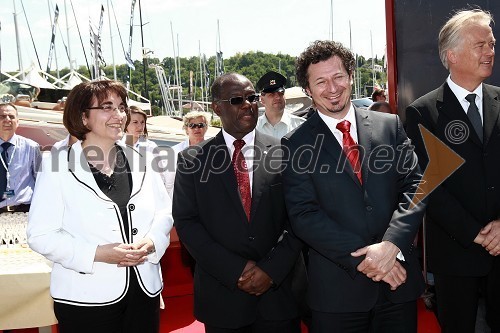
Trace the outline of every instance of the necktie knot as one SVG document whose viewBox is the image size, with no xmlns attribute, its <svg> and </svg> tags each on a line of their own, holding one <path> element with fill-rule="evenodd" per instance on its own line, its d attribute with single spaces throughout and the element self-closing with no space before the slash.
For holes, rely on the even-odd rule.
<svg viewBox="0 0 500 333">
<path fill-rule="evenodd" d="M 468 94 L 465 98 L 468 102 L 472 104 L 473 102 L 475 105 L 476 94 Z"/>
<path fill-rule="evenodd" d="M 4 142 L 1 144 L 2 150 L 1 155 L 4 160 L 4 161 L 7 165 L 8 161 L 6 160 L 8 155 L 7 156 L 7 151 L 10 146 L 12 146 L 13 145 L 9 142 Z"/>
<path fill-rule="evenodd" d="M 245 141 L 242 139 L 239 139 L 235 140 L 233 144 L 235 148 L 236 151 L 241 151 L 242 147 L 245 145 Z"/>
<path fill-rule="evenodd" d="M 343 134 L 348 133 L 350 132 L 350 128 L 351 124 L 349 121 L 345 120 L 343 120 L 337 124 L 336 128 L 342 132 Z"/>
<path fill-rule="evenodd" d="M 9 142 L 3 142 L 1 145 L 1 147 L 4 149 L 1 151 L 5 151 L 11 146 L 13 145 Z"/>
</svg>

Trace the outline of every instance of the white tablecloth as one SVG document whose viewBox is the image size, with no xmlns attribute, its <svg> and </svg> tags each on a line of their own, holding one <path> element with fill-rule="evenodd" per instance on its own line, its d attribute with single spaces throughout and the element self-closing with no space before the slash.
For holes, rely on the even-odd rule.
<svg viewBox="0 0 500 333">
<path fill-rule="evenodd" d="M 19 245 L 8 248 L 4 245 L 0 247 L 0 330 L 48 326 L 58 323 L 53 312 L 53 301 L 50 295 L 49 287 L 50 281 L 51 263 L 42 256 L 34 252 L 29 248 Z"/>
</svg>

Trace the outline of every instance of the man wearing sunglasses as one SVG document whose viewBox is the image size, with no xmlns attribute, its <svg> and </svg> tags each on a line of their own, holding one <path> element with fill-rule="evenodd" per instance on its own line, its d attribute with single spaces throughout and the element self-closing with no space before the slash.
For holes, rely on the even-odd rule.
<svg viewBox="0 0 500 333">
<path fill-rule="evenodd" d="M 261 92 L 260 101 L 265 108 L 265 113 L 258 119 L 256 129 L 275 138 L 280 138 L 303 123 L 305 119 L 291 114 L 285 111 L 285 106 L 286 102 L 285 95 L 285 86 L 287 81 L 285 77 L 279 73 L 272 71 L 270 71 L 262 76 L 257 83 L 257 89 Z"/>
<path fill-rule="evenodd" d="M 36 172 L 41 156 L 39 146 L 36 142 L 16 134 L 19 122 L 17 109 L 12 100 L 8 99 L 6 95 L 0 101 L 0 213 L 11 212 L 28 212 L 35 183 Z"/>
<path fill-rule="evenodd" d="M 297 304 L 291 290 L 291 271 L 303 246 L 290 230 L 285 207 L 280 170 L 282 153 L 279 140 L 255 130 L 258 116 L 258 96 L 252 84 L 245 76 L 231 72 L 217 78 L 211 88 L 213 110 L 222 120 L 223 129 L 214 137 L 197 146 L 188 148 L 179 154 L 173 201 L 173 215 L 179 237 L 196 261 L 194 284 L 194 312 L 197 319 L 205 324 L 205 330 L 209 333 L 280 332 L 300 333 Z"/>
</svg>

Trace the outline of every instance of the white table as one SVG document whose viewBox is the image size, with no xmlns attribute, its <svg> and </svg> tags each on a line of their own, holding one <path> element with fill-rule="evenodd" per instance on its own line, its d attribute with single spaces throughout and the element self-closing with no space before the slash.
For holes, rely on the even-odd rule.
<svg viewBox="0 0 500 333">
<path fill-rule="evenodd" d="M 40 327 L 40 332 L 51 332 L 50 326 L 57 323 L 53 310 L 53 301 L 50 295 L 49 287 L 50 283 L 51 263 L 42 256 L 34 252 L 30 248 L 18 246 L 8 248 L 5 246 L 0 246 L 0 330 L 25 328 L 34 327 Z"/>
</svg>

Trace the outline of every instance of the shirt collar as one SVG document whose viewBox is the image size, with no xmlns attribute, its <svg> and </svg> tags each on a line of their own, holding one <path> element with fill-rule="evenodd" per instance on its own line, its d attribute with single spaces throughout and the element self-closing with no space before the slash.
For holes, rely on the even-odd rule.
<svg viewBox="0 0 500 333">
<path fill-rule="evenodd" d="M 327 116 L 317 110 L 318 114 L 327 125 L 332 129 L 336 129 L 337 124 L 342 121 L 345 120 L 349 121 L 351 124 L 351 132 L 355 130 L 356 130 L 356 120 L 354 108 L 352 104 L 351 102 L 349 110 L 345 117 L 341 119 L 337 119 L 332 117 Z"/>
<path fill-rule="evenodd" d="M 483 96 L 482 83 L 473 91 L 471 92 L 461 87 L 451 80 L 451 75 L 449 75 L 446 81 L 448 85 L 459 101 L 463 101 L 468 94 L 475 93 L 481 102 Z"/>
<path fill-rule="evenodd" d="M 9 140 L 5 141 L 4 140 L 0 138 L 0 144 L 1 144 L 5 142 L 9 142 L 13 145 L 15 145 L 15 144 L 17 141 L 17 136 L 14 132 L 14 134 Z"/>
<path fill-rule="evenodd" d="M 252 146 L 254 145 L 255 135 L 255 129 L 252 130 L 252 131 L 248 133 L 242 138 L 245 142 L 246 147 L 247 146 Z M 234 147 L 233 145 L 236 138 L 235 138 L 224 130 L 223 128 L 222 130 L 223 136 L 227 146 L 231 149 Z"/>
<path fill-rule="evenodd" d="M 283 123 L 288 126 L 291 124 L 291 117 L 284 109 L 282 116 L 280 120 L 277 124 L 281 123 L 279 122 Z M 262 125 L 267 123 L 267 124 L 271 125 L 271 124 L 268 119 L 266 114 L 264 113 L 260 118 L 259 116 L 259 121 L 260 121 Z"/>
</svg>

